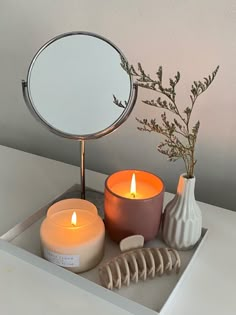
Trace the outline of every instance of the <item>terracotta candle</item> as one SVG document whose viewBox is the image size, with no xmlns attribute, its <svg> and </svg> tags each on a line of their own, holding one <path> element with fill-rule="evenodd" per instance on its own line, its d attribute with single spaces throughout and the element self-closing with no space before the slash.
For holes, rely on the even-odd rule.
<svg viewBox="0 0 236 315">
<path fill-rule="evenodd" d="M 118 242 L 125 237 L 136 234 L 140 234 L 144 236 L 145 242 L 154 238 L 158 232 L 160 224 L 163 205 L 164 191 L 164 183 L 160 178 L 153 174 L 145 171 L 133 170 L 123 170 L 110 175 L 105 182 L 104 207 L 106 228 L 110 236 L 113 240 Z"/>
<path fill-rule="evenodd" d="M 51 262 L 77 273 L 89 270 L 99 263 L 103 256 L 104 246 L 105 229 L 102 219 L 98 216 L 97 209 L 93 204 L 88 201 L 80 199 L 66 199 L 53 204 L 48 210 L 47 215 L 41 226 L 40 231 L 41 244 L 43 257 Z"/>
</svg>

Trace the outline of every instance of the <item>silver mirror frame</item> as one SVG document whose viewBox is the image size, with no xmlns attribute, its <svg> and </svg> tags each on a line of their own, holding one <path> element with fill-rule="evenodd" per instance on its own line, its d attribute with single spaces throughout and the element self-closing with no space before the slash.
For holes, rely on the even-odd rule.
<svg viewBox="0 0 236 315">
<path fill-rule="evenodd" d="M 114 48 L 125 61 L 127 61 L 124 55 L 117 46 L 116 46 L 110 41 L 104 37 L 90 32 L 78 31 L 61 34 L 53 38 L 44 44 L 37 52 L 33 58 L 28 69 L 26 81 L 22 79 L 22 90 L 24 99 L 27 106 L 29 110 L 34 117 L 38 121 L 45 127 L 50 131 L 55 134 L 62 137 L 80 141 L 80 155 L 81 187 L 81 198 L 85 199 L 85 140 L 96 139 L 106 135 L 116 130 L 120 125 L 126 121 L 132 111 L 136 101 L 137 97 L 138 90 L 138 86 L 134 83 L 132 78 L 133 77 L 129 76 L 130 82 L 130 93 L 126 108 L 124 109 L 122 113 L 115 122 L 106 128 L 102 130 L 95 133 L 90 134 L 80 135 L 72 134 L 64 132 L 54 127 L 45 120 L 40 114 L 37 110 L 32 99 L 29 91 L 29 87 L 28 83 L 31 72 L 36 61 L 41 52 L 54 42 L 62 38 L 69 36 L 78 35 L 82 35 L 91 36 L 100 39 L 104 41 Z"/>
<path fill-rule="evenodd" d="M 30 111 L 35 118 L 49 130 L 54 133 L 60 136 L 71 139 L 76 140 L 86 140 L 99 138 L 110 133 L 115 130 L 123 123 L 124 123 L 130 114 L 135 104 L 137 97 L 137 85 L 133 83 L 133 80 L 131 76 L 129 76 L 130 80 L 130 86 L 131 88 L 127 107 L 124 110 L 117 120 L 113 124 L 102 130 L 93 134 L 79 135 L 74 134 L 66 133 L 54 127 L 45 120 L 40 114 L 35 107 L 32 99 L 30 94 L 28 85 L 30 74 L 35 63 L 38 57 L 41 53 L 44 50 L 51 44 L 56 41 L 62 38 L 69 36 L 78 35 L 82 35 L 91 36 L 100 39 L 104 41 L 114 48 L 125 61 L 127 61 L 125 57 L 118 47 L 115 46 L 112 42 L 101 36 L 94 33 L 88 32 L 79 31 L 77 32 L 72 32 L 61 34 L 53 38 L 43 45 L 37 52 L 33 58 L 30 64 L 27 74 L 27 79 L 22 81 L 23 95 L 27 106 Z"/>
</svg>

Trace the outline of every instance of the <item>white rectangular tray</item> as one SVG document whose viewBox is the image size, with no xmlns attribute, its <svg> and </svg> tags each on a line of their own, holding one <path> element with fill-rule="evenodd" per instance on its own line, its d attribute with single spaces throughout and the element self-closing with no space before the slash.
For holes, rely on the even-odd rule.
<svg viewBox="0 0 236 315">
<path fill-rule="evenodd" d="M 90 271 L 78 275 L 65 271 L 70 273 L 70 280 L 72 276 L 78 279 L 86 278 L 86 290 L 89 286 L 91 291 L 95 290 L 96 294 L 109 301 L 112 299 L 113 303 L 120 306 L 122 304 L 123 308 L 130 311 L 134 309 L 135 315 L 138 308 L 141 314 L 161 314 L 174 296 L 174 294 L 183 281 L 184 277 L 191 268 L 191 266 L 201 246 L 205 240 L 207 235 L 207 229 L 203 229 L 201 238 L 198 244 L 192 250 L 179 252 L 181 259 L 181 270 L 178 275 L 174 273 L 169 275 L 165 275 L 144 281 L 141 281 L 137 284 L 133 284 L 129 287 L 123 287 L 119 290 L 111 292 L 101 287 L 98 275 L 98 266 Z M 44 206 L 23 222 L 18 224 L 2 236 L 1 239 L 8 241 L 34 255 L 41 257 L 39 231 L 41 223 L 45 216 L 47 210 L 49 206 L 58 200 L 73 197 L 79 197 L 79 185 L 73 185 L 70 189 L 50 203 Z M 94 203 L 97 207 L 101 216 L 103 216 L 103 193 L 88 190 L 86 198 Z M 105 246 L 105 253 L 103 261 L 120 253 L 118 245 L 110 240 L 107 235 Z M 159 238 L 145 244 L 145 247 L 162 247 L 166 246 Z M 58 270 L 62 269 L 62 275 L 66 274 L 63 269 L 49 263 Z M 98 286 L 94 285 L 95 282 Z"/>
</svg>

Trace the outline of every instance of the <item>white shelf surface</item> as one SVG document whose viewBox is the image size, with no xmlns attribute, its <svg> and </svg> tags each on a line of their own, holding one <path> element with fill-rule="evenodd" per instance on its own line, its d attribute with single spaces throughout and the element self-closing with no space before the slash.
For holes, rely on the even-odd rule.
<svg viewBox="0 0 236 315">
<path fill-rule="evenodd" d="M 124 286 L 119 290 L 115 290 L 111 293 L 114 299 L 119 295 L 128 299 L 131 307 L 132 307 L 132 301 L 144 306 L 158 314 L 163 311 L 165 305 L 172 297 L 182 281 L 203 242 L 205 241 L 207 232 L 203 230 L 203 236 L 198 246 L 191 250 L 179 252 L 181 260 L 181 268 L 179 273 L 177 275 L 174 271 L 169 275 L 165 274 L 161 277 L 157 277 L 144 281 L 140 280 L 138 284 L 131 283 L 129 287 Z M 33 216 L 33 223 L 23 230 L 23 227 L 26 227 L 28 220 L 14 228 L 8 233 L 2 236 L 3 239 L 12 239 L 11 243 L 41 258 L 40 238 L 39 235 L 40 226 L 45 216 L 48 206 L 47 204 L 37 211 L 35 216 Z M 119 246 L 110 240 L 107 235 L 105 245 L 105 254 L 101 263 L 93 269 L 87 272 L 77 275 L 73 274 L 73 276 L 78 278 L 82 277 L 96 284 L 100 285 L 98 270 L 99 266 L 105 261 L 120 254 Z M 90 200 L 96 204 L 97 203 L 101 211 L 103 211 L 103 194 L 89 191 L 87 195 Z M 159 237 L 145 244 L 145 247 L 166 247 L 166 246 Z M 77 191 L 78 196 L 78 185 L 76 185 L 68 190 L 74 195 L 73 191 Z M 63 199 L 69 195 L 65 195 L 59 198 Z M 100 294 L 103 294 L 104 290 L 101 290 Z M 100 287 L 96 289 L 99 291 Z"/>
<path fill-rule="evenodd" d="M 49 263 L 5 241 L 0 240 L 0 291 L 1 313 L 9 315 L 53 314 L 78 313 L 87 315 L 94 314 L 150 314 L 149 310 L 133 302 L 131 307 L 127 300 L 117 294 L 115 301 L 111 292 L 99 287 L 99 292 L 103 292 L 101 297 L 96 285 L 80 277 L 74 278 L 73 274 Z M 219 207 L 199 202 L 203 217 L 203 226 L 208 228 L 207 238 L 201 247 L 184 279 L 167 305 L 163 313 L 167 315 L 193 315 L 206 314 L 219 315 L 223 314 L 236 315 L 235 285 L 236 281 L 236 251 L 234 250 L 236 242 L 236 213 Z M 79 178 L 79 168 L 74 166 L 41 157 L 6 147 L 0 145 L 0 198 L 1 202 L 0 213 L 0 236 L 19 222 L 23 221 L 38 209 L 77 182 Z M 87 185 L 97 190 L 103 191 L 106 176 L 92 171 L 86 171 Z M 165 193 L 165 203 L 172 198 L 171 194 Z M 70 296 L 72 290 L 73 302 Z M 202 184 L 197 180 L 197 185 Z"/>
</svg>

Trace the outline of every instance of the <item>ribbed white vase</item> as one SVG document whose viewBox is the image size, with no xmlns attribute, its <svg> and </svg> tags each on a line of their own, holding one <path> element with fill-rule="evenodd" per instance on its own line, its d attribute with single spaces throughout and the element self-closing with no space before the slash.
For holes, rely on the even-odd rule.
<svg viewBox="0 0 236 315">
<path fill-rule="evenodd" d="M 186 250 L 192 248 L 196 244 L 199 239 L 201 235 L 202 223 L 202 218 L 201 211 L 196 201 L 194 192 L 195 188 L 195 177 L 189 179 L 185 177 L 186 174 L 180 175 L 176 196 L 168 203 L 165 209 L 164 215 L 163 232 L 163 239 L 168 246 L 181 250 Z"/>
</svg>

